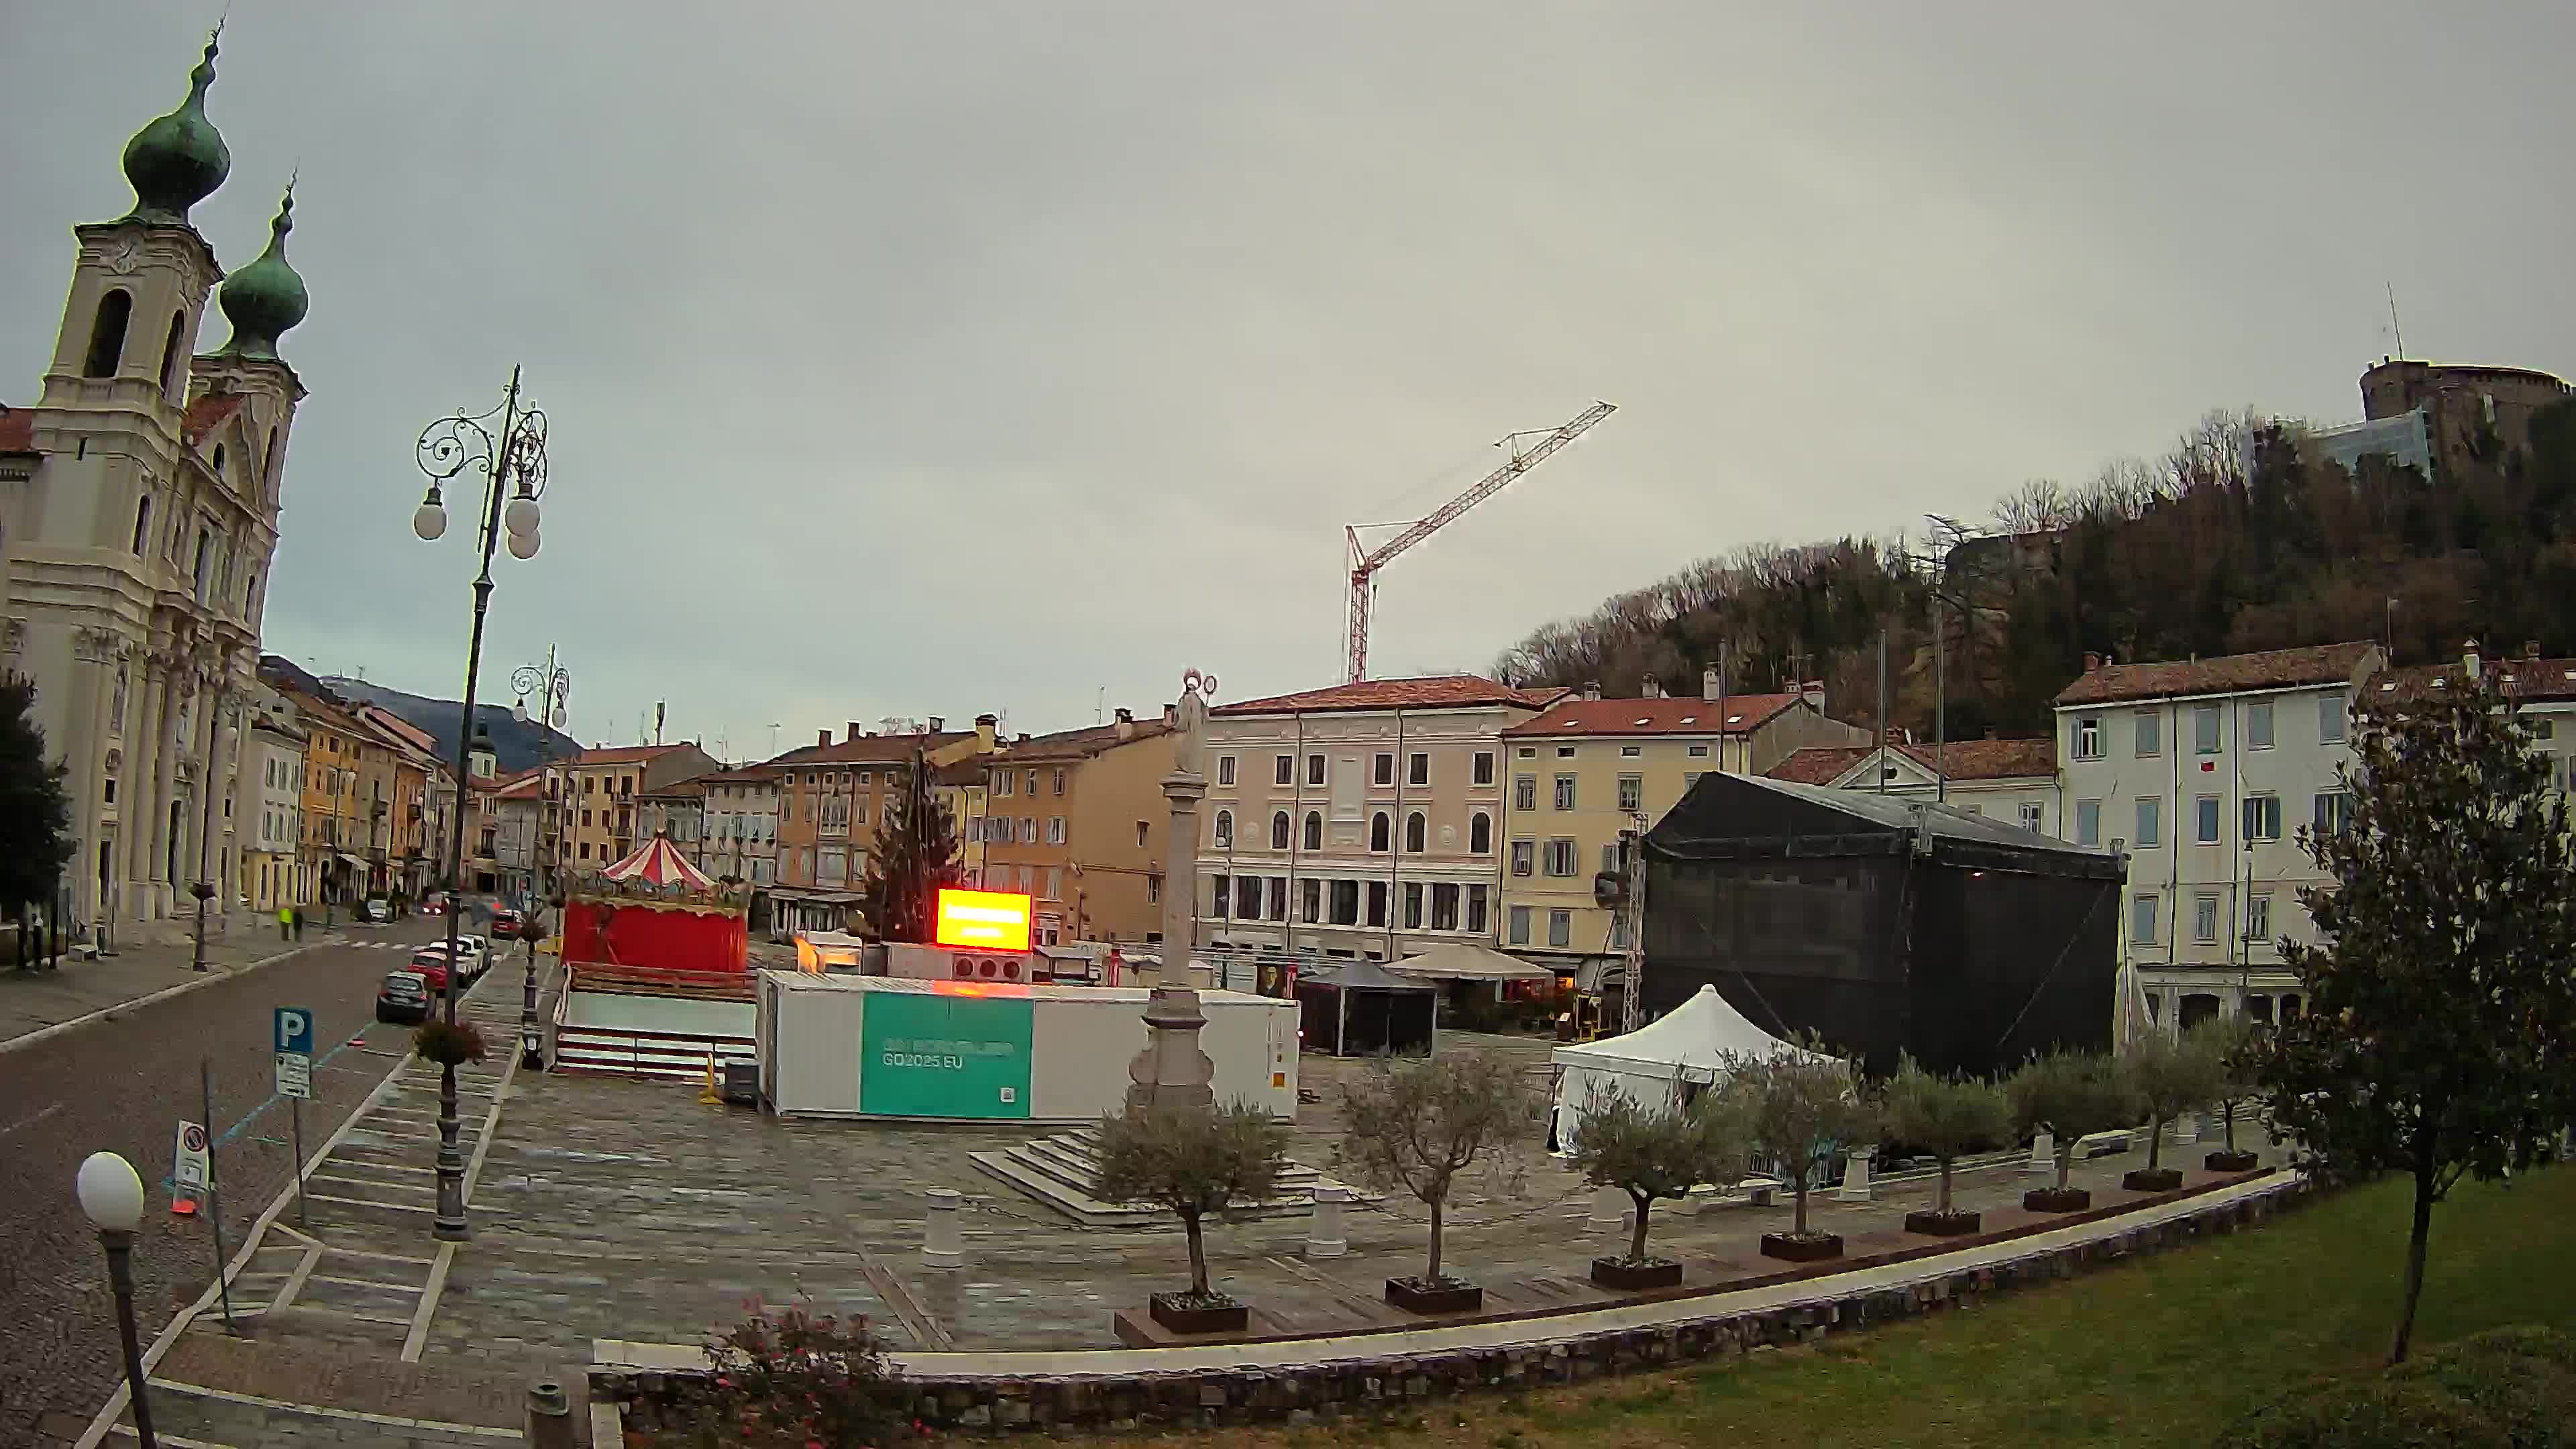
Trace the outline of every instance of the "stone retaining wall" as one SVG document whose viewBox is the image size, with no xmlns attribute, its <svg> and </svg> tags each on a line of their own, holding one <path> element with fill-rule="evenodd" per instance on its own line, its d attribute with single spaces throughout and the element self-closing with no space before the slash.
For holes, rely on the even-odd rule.
<svg viewBox="0 0 2576 1449">
<path fill-rule="evenodd" d="M 1369 1355 L 1361 1335 L 1336 1342 L 1346 1356 L 1293 1367 L 1070 1378 L 993 1375 L 909 1379 L 899 1386 L 913 1417 L 933 1428 L 993 1433 L 1040 1429 L 1199 1428 L 1273 1420 L 1302 1424 L 1373 1413 L 1438 1397 L 1580 1381 L 1821 1339 L 1825 1335 L 1974 1304 L 1991 1294 L 2064 1279 L 2131 1257 L 2165 1251 L 2201 1237 L 2258 1225 L 2306 1198 L 2305 1180 L 2290 1179 L 2277 1188 L 2071 1245 L 1934 1276 L 1900 1287 L 1835 1292 L 1831 1278 L 1816 1281 L 1816 1297 L 1789 1304 L 1689 1318 L 1647 1328 L 1584 1332 L 1570 1323 L 1562 1340 L 1507 1348 Z M 604 1365 L 591 1370 L 592 1400 L 620 1404 L 632 1429 L 646 1432 L 691 1424 L 708 1388 L 706 1372 L 635 1371 Z"/>
</svg>

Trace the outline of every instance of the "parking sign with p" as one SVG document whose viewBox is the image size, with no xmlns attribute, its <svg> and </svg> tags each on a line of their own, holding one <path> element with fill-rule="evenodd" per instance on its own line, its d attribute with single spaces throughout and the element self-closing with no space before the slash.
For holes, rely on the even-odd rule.
<svg viewBox="0 0 2576 1449">
<path fill-rule="evenodd" d="M 274 1029 L 273 1051 L 309 1056 L 312 1052 L 313 1032 L 312 1014 L 307 1008 L 277 1007 L 273 1013 Z"/>
</svg>

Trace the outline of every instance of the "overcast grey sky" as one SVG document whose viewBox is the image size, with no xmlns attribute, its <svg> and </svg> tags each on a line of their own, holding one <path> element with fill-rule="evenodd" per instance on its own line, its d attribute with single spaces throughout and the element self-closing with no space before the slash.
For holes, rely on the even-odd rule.
<svg viewBox="0 0 2576 1449">
<path fill-rule="evenodd" d="M 1229 698 L 1330 683 L 1342 659 L 1343 524 L 1418 515 L 1492 464 L 1501 432 L 1553 426 L 1599 396 L 1622 408 L 1592 436 L 1386 572 L 1374 672 L 1480 666 L 1532 626 L 1741 543 L 1907 528 L 1926 510 L 1976 515 L 2028 476 L 2085 477 L 2112 455 L 2155 451 L 2207 407 L 2249 405 L 2332 421 L 2358 415 L 2357 373 L 2389 347 L 2384 285 L 2394 284 L 2411 352 L 2572 372 L 2563 76 L 2576 13 L 2563 5 L 1813 5 L 1402 3 L 320 5 L 234 0 L 210 110 L 233 150 L 231 179 L 195 216 L 227 265 L 251 261 L 289 168 L 302 168 L 292 252 L 314 305 L 284 349 L 310 388 L 291 451 L 267 646 L 318 668 L 453 697 L 461 679 L 472 552 L 461 524 L 437 547 L 412 541 L 413 437 L 438 412 L 493 403 L 514 361 L 553 420 L 553 480 L 540 559 L 499 562 L 484 691 L 558 642 L 575 674 L 574 733 L 624 743 L 658 697 L 671 730 L 754 755 L 852 719 L 1006 710 L 1013 731 L 1090 724 L 1096 700 L 1150 709 L 1189 664 L 1217 671 Z M 0 400 L 32 402 L 59 321 L 75 223 L 122 215 L 121 144 L 178 99 L 216 4 L 0 3 L 0 133 L 12 137 L 0 227 Z"/>
</svg>

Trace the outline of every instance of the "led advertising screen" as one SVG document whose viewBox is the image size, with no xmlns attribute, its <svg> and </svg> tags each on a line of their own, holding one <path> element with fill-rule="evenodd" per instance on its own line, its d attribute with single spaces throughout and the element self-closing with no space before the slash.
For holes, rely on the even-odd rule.
<svg viewBox="0 0 2576 1449">
<path fill-rule="evenodd" d="M 1030 948 L 1031 896 L 1020 894 L 944 888 L 938 892 L 934 940 L 937 945 L 999 951 L 1025 951 Z"/>
</svg>

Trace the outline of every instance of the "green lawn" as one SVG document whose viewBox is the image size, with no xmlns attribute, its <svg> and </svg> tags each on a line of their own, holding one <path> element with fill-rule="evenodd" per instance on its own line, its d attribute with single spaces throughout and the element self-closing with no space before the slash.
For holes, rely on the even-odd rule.
<svg viewBox="0 0 2576 1449">
<path fill-rule="evenodd" d="M 2369 1371 L 2385 1356 L 2400 1288 L 2409 1185 L 2393 1180 L 2319 1200 L 2261 1229 L 2219 1238 L 2049 1287 L 1993 1298 L 1985 1305 L 1726 1363 L 1508 1398 L 1470 1399 L 1430 1406 L 1417 1422 L 1226 1434 L 1228 1441 L 1293 1446 L 1364 1442 L 1399 1449 L 1503 1449 L 1716 1444 L 1736 1440 L 1878 1449 L 2012 1441 L 2056 1445 L 2204 1445 L 2231 1419 L 2319 1373 Z M 2464 1182 L 2435 1214 L 2417 1349 L 2500 1324 L 2541 1323 L 2576 1331 L 2576 1169 L 2556 1167 L 2506 1187 Z"/>
</svg>

